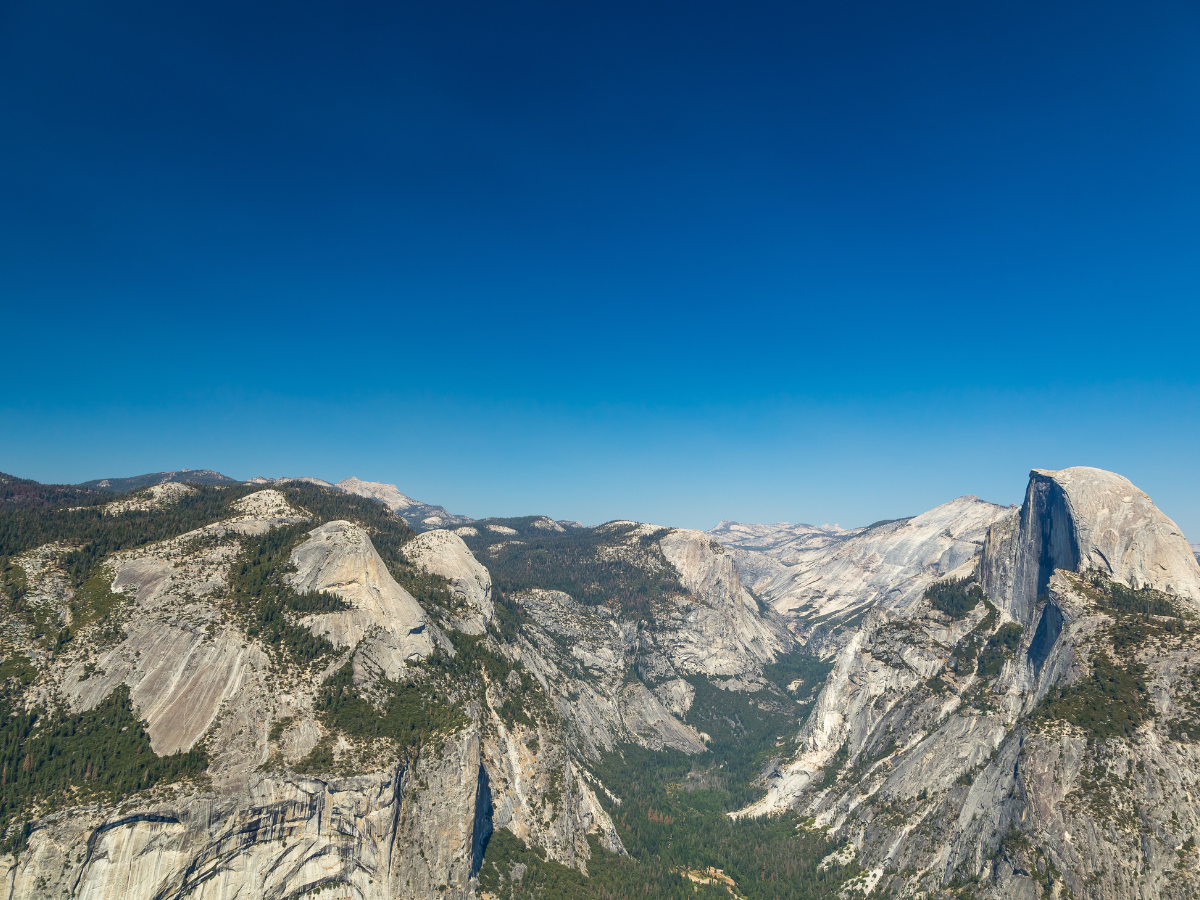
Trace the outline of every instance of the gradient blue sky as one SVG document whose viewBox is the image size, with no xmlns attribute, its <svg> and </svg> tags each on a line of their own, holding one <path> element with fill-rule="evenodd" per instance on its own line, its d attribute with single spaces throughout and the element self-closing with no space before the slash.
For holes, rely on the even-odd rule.
<svg viewBox="0 0 1200 900">
<path fill-rule="evenodd" d="M 1200 9 L 1195 3 L 479 3 L 107 3 L 8 0 L 0 5 L 0 294 L 3 316 L 0 470 L 51 482 L 210 466 L 234 476 L 305 474 L 393 481 L 411 495 L 474 516 L 541 513 L 593 522 L 619 517 L 706 528 L 720 520 L 862 523 L 916 513 L 962 493 L 1019 503 L 1029 468 L 1092 464 L 1125 473 L 1200 541 L 1200 369 L 1196 355 L 1200 265 Z"/>
</svg>

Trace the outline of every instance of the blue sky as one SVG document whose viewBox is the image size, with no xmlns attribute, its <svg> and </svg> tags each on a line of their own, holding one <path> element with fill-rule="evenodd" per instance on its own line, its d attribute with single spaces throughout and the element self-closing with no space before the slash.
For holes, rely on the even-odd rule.
<svg viewBox="0 0 1200 900">
<path fill-rule="evenodd" d="M 284 473 L 386 480 L 415 496 L 473 516 L 543 513 L 593 522 L 622 517 L 707 528 L 721 519 L 858 523 L 912 514 L 962 493 L 1019 503 L 1029 468 L 1093 464 L 1125 473 L 1200 541 L 1200 369 L 1196 362 L 1200 260 L 1200 10 L 1193 4 L 964 4 L 444 3 L 436 4 L 18 3 L 0 5 L 0 266 L 5 380 L 0 402 L 0 469 L 50 482 L 209 466 L 238 477 Z"/>
</svg>

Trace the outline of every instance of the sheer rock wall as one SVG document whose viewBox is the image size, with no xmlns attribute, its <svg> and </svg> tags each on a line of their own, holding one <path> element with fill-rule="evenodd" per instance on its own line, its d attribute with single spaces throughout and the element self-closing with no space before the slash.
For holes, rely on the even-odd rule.
<svg viewBox="0 0 1200 900">
<path fill-rule="evenodd" d="M 1200 875 L 1195 839 L 1200 838 L 1200 744 L 1181 735 L 1200 707 L 1200 631 L 1193 617 L 1197 568 L 1178 528 L 1124 478 L 1096 470 L 1033 471 L 1024 506 L 992 523 L 979 564 L 983 583 L 998 608 L 992 615 L 983 603 L 957 622 L 922 600 L 901 610 L 876 605 L 842 648 L 815 709 L 799 735 L 796 754 L 766 778 L 767 795 L 740 815 L 756 815 L 787 807 L 804 810 L 857 856 L 866 873 L 858 886 L 897 896 L 935 895 L 949 887 L 968 887 L 976 897 L 998 898 L 1076 895 L 1103 898 L 1190 897 Z M 1145 698 L 1109 705 L 1093 696 L 1079 721 L 1095 723 L 1096 733 L 1046 710 L 1047 700 L 1067 689 L 1088 694 L 1097 661 L 1128 673 L 1125 690 L 1144 684 Z M 1084 572 L 1098 570 L 1118 584 L 1169 591 L 1178 615 L 1125 620 L 1102 604 Z M 1131 703 L 1143 714 L 1135 731 L 1105 724 Z M 977 667 L 976 657 L 1015 627 L 1020 637 Z"/>
</svg>

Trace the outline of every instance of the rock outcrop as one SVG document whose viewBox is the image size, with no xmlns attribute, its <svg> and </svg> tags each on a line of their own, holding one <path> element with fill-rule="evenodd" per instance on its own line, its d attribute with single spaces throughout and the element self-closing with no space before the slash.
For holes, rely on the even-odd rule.
<svg viewBox="0 0 1200 900">
<path fill-rule="evenodd" d="M 367 658 L 389 679 L 398 680 L 407 662 L 427 657 L 433 650 L 433 643 L 426 629 L 428 617 L 416 600 L 395 581 L 362 528 L 349 522 L 333 521 L 314 529 L 307 540 L 293 551 L 290 559 L 296 570 L 286 579 L 297 592 L 328 592 L 350 603 L 351 609 L 308 616 L 302 621 L 313 633 L 326 637 L 338 648 L 356 647 L 363 642 L 357 658 Z"/>
<path fill-rule="evenodd" d="M 367 482 L 351 476 L 336 483 L 334 487 L 339 490 L 373 499 L 381 503 L 404 518 L 409 525 L 420 530 L 452 527 L 458 525 L 466 525 L 475 520 L 468 517 L 449 513 L 443 507 L 424 503 L 413 499 L 401 493 L 395 485 L 378 482 Z"/>
<path fill-rule="evenodd" d="M 974 896 L 993 898 L 1052 896 L 1131 897 L 1190 897 L 1200 865 L 1192 836 L 1200 832 L 1196 736 L 1200 736 L 1200 630 L 1194 614 L 1197 569 L 1179 530 L 1124 478 L 1094 469 L 1032 472 L 1024 507 L 995 517 L 977 566 L 989 599 L 955 619 L 920 596 L 902 603 L 877 602 L 845 645 L 801 734 L 797 755 L 766 778 L 767 795 L 740 815 L 757 815 L 784 808 L 800 809 L 849 849 L 866 871 L 856 886 L 901 896 L 922 896 L 969 883 Z"/>
<path fill-rule="evenodd" d="M 106 504 L 104 510 L 106 515 L 119 515 L 130 512 L 143 511 L 168 506 L 191 494 L 195 494 L 195 489 L 185 484 L 176 482 L 167 482 L 154 485 L 139 492 L 129 499 Z"/>
<path fill-rule="evenodd" d="M 723 520 L 716 527 L 707 533 L 724 546 L 763 553 L 788 567 L 809 558 L 805 555 L 826 548 L 867 529 L 844 529 L 837 525 L 816 526 L 803 524 L 793 525 L 789 523 L 761 524 L 749 524 Z"/>
<path fill-rule="evenodd" d="M 1024 505 L 997 522 L 988 534 L 981 569 L 982 583 L 987 593 L 1016 620 L 1027 623 L 1055 570 L 1081 571 L 1095 569 L 1128 586 L 1166 590 L 1194 601 L 1200 610 L 1200 568 L 1179 527 L 1156 508 L 1150 498 L 1120 475 L 1085 466 L 1056 471 L 1032 470 Z"/>
<path fill-rule="evenodd" d="M 82 483 L 79 487 L 98 489 L 115 493 L 123 493 L 135 491 L 148 486 L 169 483 L 184 483 L 210 485 L 232 485 L 239 484 L 236 480 L 212 470 L 198 469 L 183 469 L 178 471 L 153 473 L 138 476 L 115 478 L 105 478 Z"/>
<path fill-rule="evenodd" d="M 520 638 L 523 664 L 537 676 L 552 697 L 560 716 L 570 729 L 570 742 L 581 748 L 590 759 L 598 760 L 602 751 L 611 751 L 621 742 L 630 741 L 651 749 L 673 748 L 690 754 L 704 751 L 704 743 L 696 730 L 685 725 L 641 682 L 628 680 L 639 654 L 652 647 L 653 635 L 635 623 L 618 621 L 607 608 L 582 605 L 563 592 L 529 590 L 516 598 L 531 621 Z M 670 679 L 678 677 L 668 668 Z"/>
<path fill-rule="evenodd" d="M 666 559 L 680 574 L 680 580 L 691 596 L 675 601 L 673 610 L 656 621 L 655 642 L 679 673 L 730 676 L 745 675 L 763 663 L 769 663 L 792 642 L 778 623 L 774 625 L 761 615 L 758 602 L 743 585 L 735 558 L 707 535 L 698 531 L 674 530 L 660 539 L 659 544 Z"/>
<path fill-rule="evenodd" d="M 469 523 L 475 521 L 468 517 L 449 513 L 442 507 L 415 500 L 400 492 L 396 485 L 379 482 L 367 482 L 354 477 L 347 478 L 334 484 L 319 478 L 308 476 L 271 478 L 257 476 L 248 480 L 247 484 L 275 485 L 291 483 L 304 483 L 346 492 L 375 500 L 399 515 L 412 527 L 419 530 L 446 528 Z"/>
<path fill-rule="evenodd" d="M 40 822 L 21 858 L 0 858 L 0 882 L 12 898 L 73 896 L 95 900 L 131 900 L 185 896 L 208 900 L 231 900 L 248 897 L 285 898 L 323 887 L 323 896 L 385 900 L 400 896 L 465 898 L 471 894 L 471 879 L 478 870 L 480 848 L 491 828 L 487 781 L 481 781 L 479 734 L 470 728 L 447 742 L 437 756 L 424 756 L 374 774 L 344 778 L 254 775 L 236 795 L 222 793 L 163 798 L 128 812 L 94 807 Z"/>
<path fill-rule="evenodd" d="M 761 799 L 736 814 L 743 817 L 790 810 L 836 841 L 838 860 L 857 860 L 863 874 L 844 888 L 888 896 L 1065 897 L 1193 897 L 1200 868 L 1200 566 L 1177 527 L 1124 478 L 1094 469 L 1034 470 L 1020 510 L 963 497 L 921 515 L 863 529 L 724 523 L 712 534 L 617 522 L 575 535 L 575 524 L 529 517 L 413 533 L 372 505 L 337 494 L 338 517 L 365 508 L 364 523 L 314 518 L 307 488 L 156 488 L 133 500 L 147 516 L 193 491 L 226 497 L 220 516 L 187 533 L 110 553 L 83 588 L 73 588 L 64 564 L 72 547 L 50 543 L 18 554 L 22 606 L 0 628 L 0 653 L 25 706 L 80 715 L 125 690 L 153 756 L 203 750 L 207 774 L 153 785 L 113 800 L 85 790 L 37 810 L 24 845 L 0 857 L 0 883 L 12 899 L 69 896 L 99 900 L 290 898 L 308 893 L 355 900 L 473 898 L 490 835 L 505 828 L 544 858 L 587 871 L 597 849 L 625 852 L 610 811 L 626 812 L 602 780 L 613 751 L 682 751 L 700 786 L 722 777 L 711 761 L 733 716 L 789 710 L 766 735 Z M 255 552 L 282 547 L 263 586 L 282 597 L 260 624 L 237 606 Z M 809 714 L 777 702 L 806 678 L 821 683 L 794 655 L 799 645 L 834 662 Z M 321 650 L 301 663 L 263 635 L 274 621 L 300 647 L 320 636 Z M 949 600 L 927 587 L 946 578 L 966 579 Z M 556 586 L 526 579 L 536 559 Z M 389 734 L 353 725 L 378 715 Z"/>
<path fill-rule="evenodd" d="M 826 527 L 794 526 L 763 534 L 751 534 L 747 527 L 725 522 L 713 535 L 733 547 L 740 571 L 751 589 L 780 614 L 802 625 L 840 622 L 879 605 L 900 613 L 914 604 L 931 582 L 971 568 L 991 525 L 1009 514 L 1008 509 L 966 495 L 915 517 L 877 524 L 868 528 L 845 531 Z"/>
<path fill-rule="evenodd" d="M 470 634 L 483 635 L 494 614 L 491 576 L 486 568 L 479 563 L 458 534 L 440 529 L 421 534 L 404 546 L 405 557 L 415 566 L 423 571 L 446 578 L 454 601 L 452 628 Z"/>
<path fill-rule="evenodd" d="M 295 897 L 315 889 L 335 898 L 467 898 L 492 829 L 505 826 L 565 865 L 587 866 L 590 833 L 610 852 L 624 852 L 614 827 L 576 763 L 552 709 L 526 725 L 501 713 L 526 692 L 515 670 L 507 683 L 487 685 L 483 702 L 468 701 L 455 728 L 404 753 L 331 732 L 316 714 L 314 689 L 350 656 L 368 683 L 379 674 L 396 680 L 434 648 L 427 613 L 394 579 L 362 526 L 337 520 L 314 527 L 291 554 L 288 581 L 296 592 L 326 591 L 351 604 L 351 609 L 297 619 L 345 650 L 316 671 L 279 666 L 259 642 L 250 638 L 226 609 L 228 573 L 245 538 L 307 521 L 276 488 L 245 495 L 230 506 L 233 515 L 192 532 L 115 556 L 108 562 L 116 628 L 97 642 L 89 629 L 56 654 L 37 653 L 26 629 L 4 635 L 8 646 L 17 638 L 42 671 L 31 698 L 63 699 L 74 711 L 90 710 L 124 684 L 159 756 L 203 747 L 210 762 L 206 779 L 162 786 L 115 805 L 99 800 L 39 818 L 20 853 L 0 856 L 0 882 L 8 898 L 70 895 L 102 900 L 137 900 L 185 896 L 215 900 L 251 897 Z M 477 623 L 490 620 L 490 577 L 453 536 L 425 538 L 412 557 L 452 580 L 462 578 Z M 69 618 L 71 594 L 56 561 L 65 548 L 48 546 L 23 558 L 29 601 Z M 334 755 L 322 770 L 298 774 L 295 767 L 323 739 Z"/>
</svg>

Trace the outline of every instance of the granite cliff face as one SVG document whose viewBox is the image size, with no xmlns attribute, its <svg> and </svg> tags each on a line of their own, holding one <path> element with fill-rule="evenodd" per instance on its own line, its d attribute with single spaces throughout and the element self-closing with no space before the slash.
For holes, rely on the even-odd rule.
<svg viewBox="0 0 1200 900">
<path fill-rule="evenodd" d="M 971 571 L 990 526 L 1011 513 L 1006 508 L 966 495 L 915 517 L 881 523 L 862 529 L 847 530 L 826 526 L 780 526 L 773 531 L 764 526 L 747 526 L 725 522 L 709 534 L 731 547 L 746 585 L 774 609 L 804 631 L 808 626 L 845 621 L 879 606 L 900 613 L 912 606 L 931 582 Z"/>
<path fill-rule="evenodd" d="M 445 530 L 434 530 L 419 535 L 405 546 L 405 552 L 408 560 L 421 569 L 447 579 L 455 603 L 454 628 L 465 633 L 480 635 L 485 634 L 494 614 L 491 577 L 486 568 L 477 561 L 459 535 Z"/>
<path fill-rule="evenodd" d="M 42 664 L 34 688 L 42 701 L 62 700 L 71 711 L 87 711 L 125 687 L 157 756 L 203 749 L 209 762 L 205 779 L 174 783 L 110 806 L 101 797 L 86 807 L 51 807 L 36 820 L 21 852 L 2 857 L 0 875 L 11 897 L 67 895 L 95 898 L 190 897 L 290 897 L 317 888 L 345 897 L 453 897 L 471 894 L 489 835 L 501 827 L 562 864 L 586 869 L 594 840 L 607 853 L 625 851 L 598 793 L 605 790 L 591 770 L 603 754 L 626 744 L 704 753 L 704 736 L 684 722 L 695 690 L 682 676 L 698 674 L 750 679 L 784 647 L 781 628 L 764 620 L 728 553 L 704 534 L 624 524 L 601 539 L 600 553 L 637 571 L 677 572 L 684 588 L 655 605 L 649 621 L 639 622 L 557 591 L 531 590 L 513 596 L 524 625 L 507 640 L 491 630 L 496 616 L 491 575 L 459 535 L 442 529 L 408 537 L 390 565 L 374 547 L 370 526 L 342 519 L 319 521 L 281 483 L 234 498 L 212 524 L 108 558 L 101 576 L 116 605 L 105 635 L 76 619 L 79 634 L 64 648 L 40 655 L 33 641 L 21 651 Z M 345 665 L 363 696 L 385 697 L 388 685 L 442 684 L 459 710 L 437 738 L 409 748 L 342 730 L 331 717 L 321 689 Z M 284 616 L 331 649 L 314 667 L 292 663 L 237 611 L 237 585 L 287 529 L 293 530 L 276 588 L 332 607 Z M 64 622 L 77 607 L 56 563 L 64 549 L 46 546 L 19 561 Z M 149 488 L 105 516 L 161 510 L 194 488 Z M 438 666 L 453 668 L 460 652 L 482 652 L 482 668 L 439 681 Z M 565 536 L 568 527 L 538 517 L 527 523 L 531 532 Z M 393 576 L 398 564 L 425 591 L 423 604 Z M 498 525 L 485 532 L 503 546 L 517 529 Z"/>
<path fill-rule="evenodd" d="M 428 616 L 415 599 L 397 583 L 388 571 L 364 529 L 349 522 L 335 521 L 318 527 L 291 553 L 290 560 L 295 570 L 285 580 L 297 591 L 329 592 L 348 602 L 349 609 L 303 617 L 298 621 L 315 634 L 325 637 L 337 648 L 357 648 L 356 659 L 366 659 L 386 677 L 394 680 L 400 678 L 407 662 L 426 658 L 433 650 L 433 643 L 426 630 Z"/>
<path fill-rule="evenodd" d="M 995 524 L 989 533 L 980 571 L 985 591 L 1017 620 L 1027 622 L 1056 569 L 1073 571 L 1098 570 L 1128 587 L 1148 587 L 1174 593 L 1200 606 L 1200 569 L 1179 527 L 1156 508 L 1149 497 L 1119 475 L 1094 468 L 1080 467 L 1059 471 L 1033 470 L 1023 506 Z"/>
<path fill-rule="evenodd" d="M 42 547 L 19 558 L 20 573 L 33 590 L 24 596 L 77 630 L 70 643 L 47 652 L 29 627 L 5 628 L 4 659 L 31 659 L 37 672 L 25 701 L 65 703 L 68 714 L 89 710 L 125 688 L 158 757 L 202 748 L 208 761 L 206 777 L 162 786 L 110 805 L 101 794 L 84 806 L 44 805 L 20 851 L 0 856 L 0 881 L 9 897 L 161 898 L 293 897 L 318 887 L 334 898 L 457 897 L 470 895 L 488 837 L 496 827 L 506 827 L 563 864 L 585 866 L 592 834 L 611 852 L 623 851 L 610 820 L 577 766 L 550 709 L 539 710 L 536 688 L 525 687 L 505 660 L 521 654 L 485 633 L 492 616 L 490 578 L 457 537 L 447 532 L 411 539 L 405 566 L 446 580 L 445 602 L 424 608 L 391 574 L 365 526 L 338 519 L 314 525 L 312 513 L 292 505 L 279 489 L 265 489 L 226 503 L 227 514 L 207 526 L 107 558 L 98 589 L 111 592 L 112 613 L 104 624 L 88 624 L 59 567 L 65 547 Z M 290 616 L 297 627 L 329 642 L 330 652 L 312 667 L 289 662 L 231 607 L 231 569 L 246 569 L 245 540 L 300 528 L 278 582 L 300 595 L 338 598 L 338 610 Z M 452 691 L 457 709 L 433 739 L 407 746 L 342 729 L 321 707 L 321 685 L 345 664 L 366 692 L 391 684 L 439 684 Z M 454 664 L 456 629 L 490 646 L 488 672 L 510 671 L 506 681 L 449 682 L 426 662 L 438 651 L 445 666 Z M 530 707 L 516 722 L 502 715 L 515 700 Z M 163 492 L 151 488 L 134 503 L 157 505 Z"/>
<path fill-rule="evenodd" d="M 400 516 L 412 527 L 420 530 L 445 528 L 467 524 L 474 521 L 468 517 L 449 513 L 444 507 L 428 504 L 414 499 L 402 493 L 396 485 L 379 482 L 369 482 L 353 477 L 334 483 L 310 476 L 268 478 L 259 476 L 250 479 L 245 483 L 262 486 L 295 483 L 307 483 L 376 500 Z"/>
<path fill-rule="evenodd" d="M 901 604 L 876 603 L 841 650 L 815 709 L 800 732 L 796 754 L 766 777 L 767 795 L 740 814 L 750 816 L 787 808 L 799 808 L 840 840 L 866 870 L 858 885 L 900 897 L 966 889 L 980 897 L 1189 897 L 1200 875 L 1195 836 L 1200 827 L 1196 717 L 1200 709 L 1200 633 L 1195 600 L 1199 569 L 1177 527 L 1125 479 L 1097 469 L 1070 469 L 1059 472 L 1034 470 L 1022 509 L 993 516 L 976 566 L 985 593 L 931 591 Z M 963 564 L 949 571 L 969 576 L 975 567 Z"/>
</svg>

